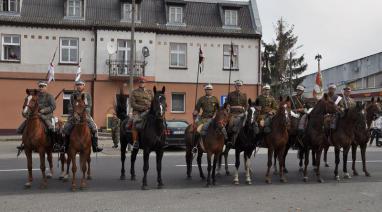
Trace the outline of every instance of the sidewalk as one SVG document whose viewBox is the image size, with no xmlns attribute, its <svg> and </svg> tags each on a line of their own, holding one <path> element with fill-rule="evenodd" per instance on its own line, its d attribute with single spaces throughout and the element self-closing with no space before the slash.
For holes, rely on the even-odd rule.
<svg viewBox="0 0 382 212">
<path fill-rule="evenodd" d="M 0 135 L 0 142 L 15 141 L 21 141 L 22 136 L 20 135 Z M 99 140 L 111 140 L 111 134 L 109 133 L 99 132 Z"/>
</svg>

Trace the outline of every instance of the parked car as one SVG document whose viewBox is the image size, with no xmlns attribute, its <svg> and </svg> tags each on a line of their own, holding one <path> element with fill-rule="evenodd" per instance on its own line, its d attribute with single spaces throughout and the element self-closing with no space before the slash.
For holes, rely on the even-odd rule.
<svg viewBox="0 0 382 212">
<path fill-rule="evenodd" d="M 185 131 L 188 125 L 189 125 L 187 121 L 183 120 L 178 120 L 172 119 L 174 120 L 166 120 L 167 128 L 166 133 L 168 146 L 171 147 L 185 147 L 185 140 L 184 142 L 185 135 Z"/>
</svg>

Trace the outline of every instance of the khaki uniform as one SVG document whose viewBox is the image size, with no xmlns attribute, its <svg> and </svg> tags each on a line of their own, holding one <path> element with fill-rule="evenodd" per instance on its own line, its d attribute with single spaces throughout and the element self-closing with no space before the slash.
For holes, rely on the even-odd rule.
<svg viewBox="0 0 382 212">
<path fill-rule="evenodd" d="M 354 108 L 356 106 L 356 102 L 350 97 L 347 97 L 345 95 L 341 101 L 342 102 L 341 106 L 344 107 L 341 109 L 347 109 Z"/>
<path fill-rule="evenodd" d="M 267 114 L 270 112 L 276 113 L 278 106 L 276 100 L 271 96 L 259 95 L 256 100 L 257 106 L 261 106 L 261 109 L 260 114 L 263 115 Z"/>
<path fill-rule="evenodd" d="M 306 123 L 307 115 L 305 112 L 307 108 L 306 104 L 305 99 L 301 94 L 301 96 L 297 95 L 293 95 L 295 96 L 292 96 L 292 108 L 293 112 L 297 113 L 300 115 L 298 123 L 298 126 L 297 126 L 299 130 L 304 130 L 305 128 Z M 304 109 L 304 112 L 299 111 L 298 113 L 296 110 Z"/>
<path fill-rule="evenodd" d="M 213 117 L 216 112 L 219 108 L 219 104 L 218 99 L 214 96 L 204 96 L 200 98 L 199 99 L 195 107 L 195 110 L 199 112 L 202 108 L 202 116 L 201 114 L 202 119 L 208 119 Z"/>
<path fill-rule="evenodd" d="M 142 116 L 143 116 L 147 113 L 144 113 L 150 109 L 150 108 L 153 97 L 153 95 L 152 91 L 144 88 L 137 88 L 132 92 L 130 100 L 131 107 L 133 108 L 133 117 L 129 121 L 131 124 L 131 120 L 134 123 L 141 120 Z"/>
<path fill-rule="evenodd" d="M 226 100 L 227 104 L 229 104 L 231 108 L 230 111 L 233 114 L 239 114 L 244 113 L 247 107 L 247 98 L 246 94 L 239 91 L 234 91 L 230 93 L 229 93 Z"/>
</svg>

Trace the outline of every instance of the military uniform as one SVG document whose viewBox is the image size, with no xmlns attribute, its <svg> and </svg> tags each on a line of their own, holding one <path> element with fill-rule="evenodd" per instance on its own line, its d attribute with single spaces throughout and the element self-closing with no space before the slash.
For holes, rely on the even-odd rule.
<svg viewBox="0 0 382 212">
<path fill-rule="evenodd" d="M 200 112 L 201 108 L 203 111 L 203 112 L 201 116 L 202 120 L 205 119 L 209 119 L 213 117 L 216 112 L 219 108 L 219 104 L 218 99 L 214 96 L 206 96 L 208 95 L 201 97 L 197 102 L 195 109 L 196 111 Z"/>
<path fill-rule="evenodd" d="M 130 98 L 131 106 L 133 110 L 133 115 L 132 119 L 129 120 L 129 124 L 131 124 L 131 121 L 134 125 L 138 122 L 141 121 L 143 117 L 147 114 L 147 112 L 150 108 L 153 97 L 153 95 L 152 91 L 144 88 L 136 88 L 132 93 Z"/>
<path fill-rule="evenodd" d="M 227 104 L 229 104 L 231 109 L 230 110 L 231 113 L 236 115 L 239 114 L 244 113 L 247 107 L 247 98 L 246 94 L 239 91 L 232 91 L 234 92 L 229 93 L 226 100 Z"/>
<path fill-rule="evenodd" d="M 278 108 L 276 100 L 271 96 L 269 96 L 261 95 L 257 97 L 256 101 L 256 105 L 261 107 L 260 115 L 265 115 L 271 112 L 275 114 Z"/>
<path fill-rule="evenodd" d="M 354 108 L 356 106 L 356 102 L 350 97 L 347 97 L 345 95 L 341 101 L 342 102 L 341 105 L 343 108 L 341 109 L 347 109 Z"/>
<path fill-rule="evenodd" d="M 306 109 L 307 107 L 306 108 L 305 98 L 301 95 L 296 95 L 292 96 L 292 102 L 291 109 L 297 112 L 296 110 L 302 109 Z M 299 112 L 298 113 L 302 114 L 305 112 Z"/>
</svg>

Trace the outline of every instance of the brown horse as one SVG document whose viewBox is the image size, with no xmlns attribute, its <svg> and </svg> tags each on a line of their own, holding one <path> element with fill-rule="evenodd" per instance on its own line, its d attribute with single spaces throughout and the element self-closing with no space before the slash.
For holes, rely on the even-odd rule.
<svg viewBox="0 0 382 212">
<path fill-rule="evenodd" d="M 32 173 L 32 152 L 38 152 L 40 157 L 40 168 L 42 173 L 43 181 L 40 188 L 46 188 L 47 184 L 47 178 L 51 178 L 53 173 L 52 150 L 52 144 L 48 140 L 47 136 L 45 132 L 45 127 L 43 121 L 40 117 L 39 114 L 38 95 L 39 91 L 35 89 L 27 89 L 26 92 L 28 96 L 24 103 L 23 108 L 23 115 L 27 117 L 26 124 L 22 137 L 23 145 L 24 143 L 25 152 L 27 160 L 28 174 L 28 181 L 25 185 L 26 188 L 30 188 L 33 180 Z M 47 154 L 47 158 L 49 163 L 50 173 L 46 174 L 45 171 L 46 168 L 45 163 L 45 154 Z"/>
<path fill-rule="evenodd" d="M 87 122 L 87 115 L 85 101 L 85 95 L 77 95 L 74 99 L 73 110 L 74 126 L 70 134 L 70 139 L 68 153 L 69 156 L 67 164 L 67 168 L 68 170 L 71 162 L 73 162 L 72 169 L 72 185 L 71 187 L 72 191 L 76 191 L 76 173 L 77 169 L 76 160 L 76 154 L 79 153 L 80 157 L 80 165 L 83 175 L 81 181 L 80 188 L 83 189 L 87 187 L 86 181 L 87 179 L 91 179 L 90 170 L 90 165 L 91 157 L 90 159 L 91 149 L 91 134 L 90 129 Z M 87 178 L 86 180 L 86 171 L 87 173 Z"/>
<path fill-rule="evenodd" d="M 194 156 L 195 153 L 198 153 L 197 162 L 199 165 L 199 160 L 201 165 L 201 160 L 203 152 L 200 145 L 200 134 L 201 133 L 197 132 L 197 127 L 196 123 L 192 123 L 186 128 L 185 133 L 186 152 L 185 159 L 186 157 L 187 171 L 187 178 L 189 179 L 191 178 L 192 168 L 192 163 Z M 201 179 L 205 179 L 201 166 L 199 166 L 199 172 Z"/>
<path fill-rule="evenodd" d="M 264 139 L 266 147 L 268 148 L 268 160 L 267 167 L 268 165 L 266 176 L 266 183 L 270 184 L 272 182 L 270 174 L 270 170 L 272 166 L 272 160 L 273 154 L 277 155 L 278 160 L 279 164 L 279 168 L 280 172 L 279 173 L 281 182 L 288 182 L 284 175 L 285 161 L 284 154 L 288 140 L 289 136 L 288 135 L 288 130 L 290 123 L 290 118 L 288 110 L 288 106 L 290 106 L 290 100 L 288 96 L 284 102 L 281 96 L 280 99 L 280 104 L 278 109 L 275 115 L 272 119 L 271 128 L 272 132 L 266 135 Z"/>
<path fill-rule="evenodd" d="M 309 115 L 308 125 L 305 132 L 304 141 L 304 147 L 303 149 L 305 157 L 304 158 L 304 180 L 306 183 L 308 179 L 307 174 L 307 167 L 309 163 L 309 151 L 311 148 L 312 152 L 313 165 L 316 166 L 315 170 L 318 182 L 324 182 L 320 175 L 320 160 L 323 148 L 327 145 L 327 139 L 325 133 L 324 124 L 324 120 L 327 114 L 332 114 L 337 112 L 337 108 L 335 104 L 330 100 L 327 94 L 324 94 L 324 97 L 318 101 L 314 108 Z"/>
</svg>

